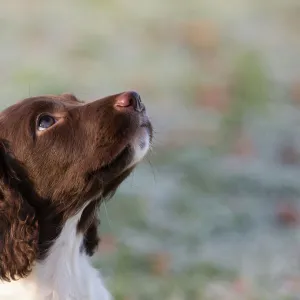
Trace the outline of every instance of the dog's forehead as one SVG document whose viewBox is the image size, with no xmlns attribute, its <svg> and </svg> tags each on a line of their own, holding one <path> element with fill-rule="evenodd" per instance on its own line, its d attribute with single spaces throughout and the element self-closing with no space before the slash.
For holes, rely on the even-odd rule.
<svg viewBox="0 0 300 300">
<path fill-rule="evenodd" d="M 19 107 L 20 108 L 33 107 L 37 107 L 40 105 L 45 105 L 63 107 L 82 105 L 84 103 L 83 102 L 77 99 L 74 95 L 70 94 L 63 94 L 61 95 L 47 95 L 28 98 L 25 99 L 15 104 L 15 106 Z"/>
<path fill-rule="evenodd" d="M 27 98 L 18 102 L 2 111 L 0 115 L 0 120 L 4 120 L 11 116 L 16 115 L 28 114 L 33 113 L 38 110 L 57 109 L 67 109 L 71 107 L 75 107 L 85 104 L 80 101 L 74 96 L 70 94 L 64 94 L 59 96 L 53 95 L 48 95 L 36 97 Z"/>
</svg>

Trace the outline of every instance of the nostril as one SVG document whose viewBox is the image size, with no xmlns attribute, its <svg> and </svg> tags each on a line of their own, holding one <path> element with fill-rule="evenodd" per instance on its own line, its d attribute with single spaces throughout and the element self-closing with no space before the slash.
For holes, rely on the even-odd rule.
<svg viewBox="0 0 300 300">
<path fill-rule="evenodd" d="M 121 95 L 117 97 L 115 105 L 121 107 L 127 107 L 132 106 L 132 102 L 131 97 L 128 96 L 128 93 L 125 93 L 121 94 Z"/>
<path fill-rule="evenodd" d="M 138 105 L 141 101 L 141 99 L 139 94 L 135 92 L 130 92 L 130 96 L 133 100 L 134 98 L 134 100 Z"/>
<path fill-rule="evenodd" d="M 121 108 L 131 108 L 135 110 L 136 111 L 140 112 L 144 110 L 144 106 L 141 101 L 140 95 L 138 93 L 134 92 L 127 92 L 118 96 L 115 103 L 115 106 Z"/>
</svg>

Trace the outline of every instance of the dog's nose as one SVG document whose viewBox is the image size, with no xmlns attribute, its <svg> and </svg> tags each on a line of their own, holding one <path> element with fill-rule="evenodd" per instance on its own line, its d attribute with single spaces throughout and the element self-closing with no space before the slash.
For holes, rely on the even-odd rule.
<svg viewBox="0 0 300 300">
<path fill-rule="evenodd" d="M 139 94 L 133 91 L 129 92 L 126 92 L 121 94 L 116 98 L 115 107 L 119 109 L 132 109 L 138 112 L 141 112 L 145 110 L 145 107 L 141 100 L 141 98 Z"/>
</svg>

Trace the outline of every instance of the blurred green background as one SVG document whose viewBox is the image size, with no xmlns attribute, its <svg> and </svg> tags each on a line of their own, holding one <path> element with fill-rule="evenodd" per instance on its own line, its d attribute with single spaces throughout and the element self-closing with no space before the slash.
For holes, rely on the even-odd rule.
<svg viewBox="0 0 300 300">
<path fill-rule="evenodd" d="M 186 1 L 172 0 L 101 0 L 67 0 L 63 1 L 11 0 L 0 4 L 0 101 L 3 108 L 25 97 L 52 93 L 71 92 L 83 100 L 90 100 L 132 89 L 140 93 L 155 126 L 155 139 L 152 152 L 146 160 L 123 185 L 114 198 L 101 209 L 102 221 L 100 228 L 102 243 L 94 259 L 95 265 L 100 268 L 116 300 L 226 300 L 249 299 L 253 300 L 300 299 L 300 109 L 300 2 L 296 0 L 192 0 Z"/>
</svg>

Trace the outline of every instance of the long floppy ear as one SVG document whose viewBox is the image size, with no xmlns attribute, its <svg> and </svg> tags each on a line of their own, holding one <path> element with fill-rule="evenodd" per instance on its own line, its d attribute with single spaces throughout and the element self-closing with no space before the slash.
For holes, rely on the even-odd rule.
<svg viewBox="0 0 300 300">
<path fill-rule="evenodd" d="M 8 143 L 0 139 L 0 279 L 7 281 L 16 280 L 20 278 L 25 277 L 30 273 L 33 263 L 37 256 L 38 240 L 38 227 L 35 215 L 35 210 L 28 202 L 28 197 L 32 196 L 28 186 L 29 182 L 24 170 L 18 162 L 9 151 Z"/>
</svg>

